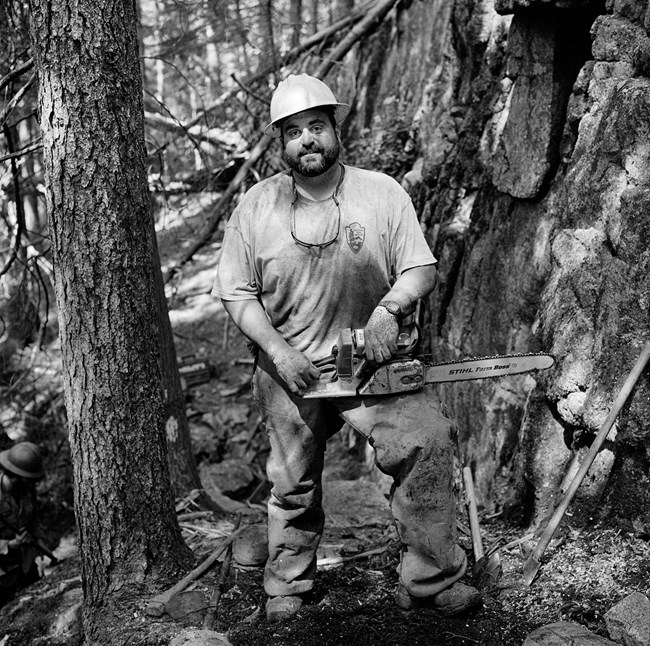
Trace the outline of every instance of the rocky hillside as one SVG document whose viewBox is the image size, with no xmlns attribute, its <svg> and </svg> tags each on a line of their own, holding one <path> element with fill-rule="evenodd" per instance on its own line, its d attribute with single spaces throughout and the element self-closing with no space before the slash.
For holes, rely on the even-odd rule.
<svg viewBox="0 0 650 646">
<path fill-rule="evenodd" d="M 555 368 L 539 375 L 447 385 L 439 389 L 459 423 L 462 460 L 474 467 L 480 501 L 489 510 L 514 514 L 527 507 L 523 522 L 539 522 L 553 506 L 606 417 L 621 386 L 648 337 L 649 282 L 650 120 L 650 11 L 642 0 L 455 0 L 425 0 L 405 3 L 354 59 L 355 78 L 342 81 L 339 93 L 353 100 L 356 109 L 347 130 L 350 161 L 391 172 L 409 188 L 440 265 L 440 285 L 427 310 L 427 346 L 437 359 L 541 351 L 555 355 Z M 599 509 L 645 533 L 649 505 L 650 386 L 646 370 L 581 488 L 574 509 Z"/>
</svg>

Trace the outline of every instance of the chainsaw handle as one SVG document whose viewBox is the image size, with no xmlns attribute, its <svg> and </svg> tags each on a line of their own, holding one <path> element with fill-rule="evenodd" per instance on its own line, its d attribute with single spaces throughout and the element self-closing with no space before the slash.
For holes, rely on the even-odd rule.
<svg viewBox="0 0 650 646">
<path fill-rule="evenodd" d="M 336 381 L 338 373 L 337 372 L 336 365 L 332 364 L 328 364 L 320 367 L 321 373 L 318 381 Z"/>
<path fill-rule="evenodd" d="M 326 368 L 330 365 L 335 366 L 336 357 L 335 353 L 328 356 L 318 360 L 312 361 L 312 363 L 315 367 L 322 368 Z"/>
</svg>

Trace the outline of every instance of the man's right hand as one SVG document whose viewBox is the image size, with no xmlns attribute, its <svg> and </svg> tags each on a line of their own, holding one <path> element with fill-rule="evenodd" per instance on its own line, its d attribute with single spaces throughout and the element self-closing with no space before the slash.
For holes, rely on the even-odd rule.
<svg viewBox="0 0 650 646">
<path fill-rule="evenodd" d="M 286 384 L 292 393 L 302 396 L 310 385 L 320 377 L 320 370 L 307 358 L 305 354 L 287 345 L 269 355 L 274 364 L 279 375 Z"/>
<path fill-rule="evenodd" d="M 30 537 L 27 531 L 23 531 L 18 534 L 13 538 L 8 541 L 8 547 L 11 549 L 17 549 L 30 542 Z"/>
</svg>

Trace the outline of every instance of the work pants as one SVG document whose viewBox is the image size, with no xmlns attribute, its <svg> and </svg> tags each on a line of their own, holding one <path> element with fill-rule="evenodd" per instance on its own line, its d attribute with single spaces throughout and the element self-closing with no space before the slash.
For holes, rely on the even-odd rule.
<svg viewBox="0 0 650 646">
<path fill-rule="evenodd" d="M 327 438 L 340 429 L 344 422 L 366 437 L 375 452 L 375 461 L 381 471 L 393 477 L 390 505 L 402 546 L 399 579 L 413 597 L 432 596 L 450 586 L 464 575 L 467 566 L 466 555 L 456 542 L 456 503 L 453 485 L 453 458 L 455 446 L 455 428 L 441 410 L 441 404 L 429 386 L 415 392 L 391 396 L 304 399 L 291 394 L 275 371 L 270 361 L 262 354 L 253 378 L 253 394 L 270 441 L 270 454 L 267 464 L 267 474 L 272 487 L 268 508 L 269 555 L 264 578 L 265 591 L 270 596 L 300 595 L 312 589 L 316 569 L 316 554 L 324 525 L 321 479 Z"/>
</svg>

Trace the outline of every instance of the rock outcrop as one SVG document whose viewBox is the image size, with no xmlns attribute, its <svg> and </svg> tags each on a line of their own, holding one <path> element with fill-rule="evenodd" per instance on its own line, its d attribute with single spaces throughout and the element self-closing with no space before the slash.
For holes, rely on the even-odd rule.
<svg viewBox="0 0 650 646">
<path fill-rule="evenodd" d="M 531 510 L 525 521 L 537 523 L 553 508 L 562 485 L 579 466 L 584 450 L 599 429 L 649 333 L 650 285 L 650 216 L 650 11 L 641 0 L 582 1 L 578 0 L 460 0 L 452 4 L 433 0 L 407 4 L 362 52 L 356 92 L 360 100 L 350 132 L 364 138 L 349 152 L 354 161 L 395 173 L 411 193 L 439 262 L 440 285 L 428 308 L 426 347 L 439 359 L 475 355 L 544 351 L 556 356 L 556 367 L 543 374 L 441 386 L 440 391 L 459 423 L 462 459 L 474 467 L 479 500 L 487 509 Z M 576 507 L 599 509 L 636 523 L 649 508 L 650 383 L 642 377 L 579 495 Z"/>
</svg>

